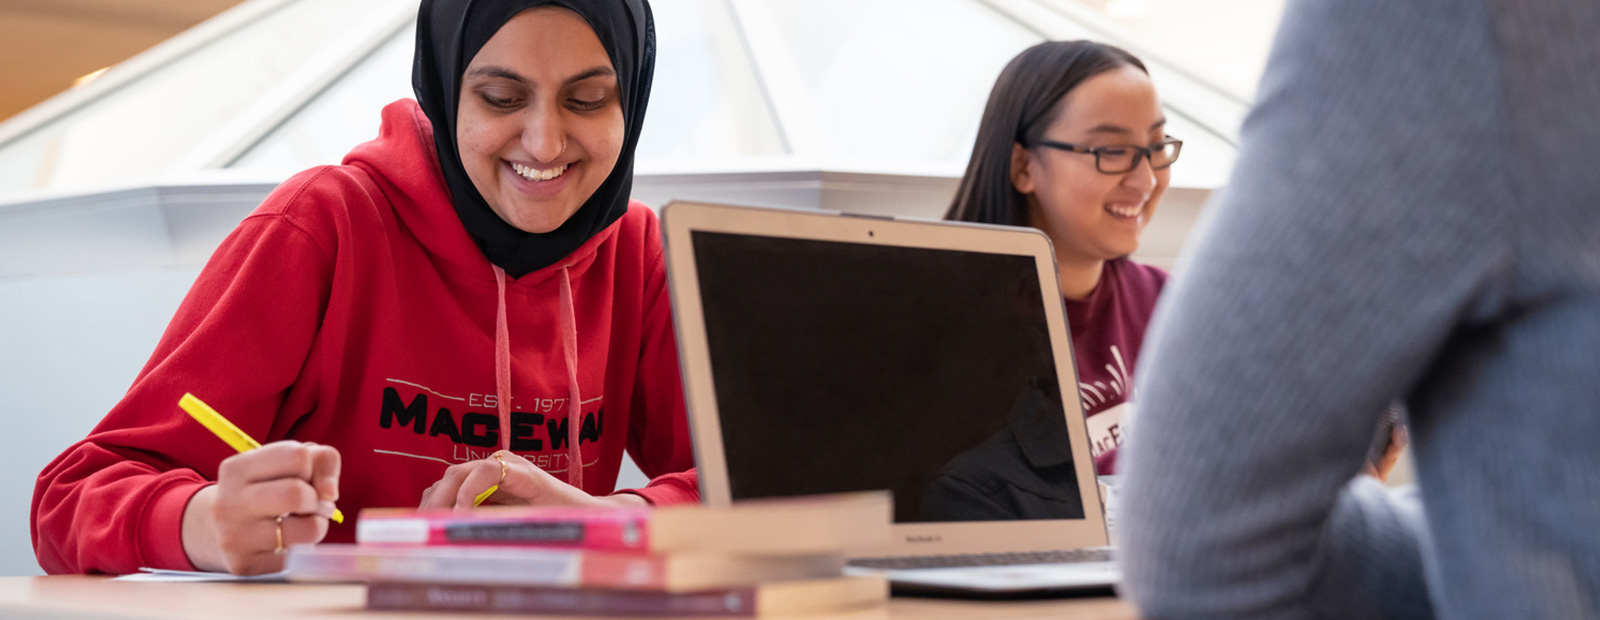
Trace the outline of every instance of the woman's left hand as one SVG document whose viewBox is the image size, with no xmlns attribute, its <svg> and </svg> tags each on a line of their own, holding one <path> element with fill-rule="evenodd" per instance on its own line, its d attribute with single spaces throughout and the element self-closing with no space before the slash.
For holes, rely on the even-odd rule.
<svg viewBox="0 0 1600 620">
<path fill-rule="evenodd" d="M 497 451 L 488 458 L 450 466 L 441 478 L 422 493 L 419 509 L 448 508 L 471 509 L 478 495 L 493 487 L 499 487 L 484 501 L 483 505 L 546 505 L 593 506 L 646 505 L 642 497 L 628 493 L 602 497 L 593 496 L 560 480 L 522 457 L 507 451 Z"/>
</svg>

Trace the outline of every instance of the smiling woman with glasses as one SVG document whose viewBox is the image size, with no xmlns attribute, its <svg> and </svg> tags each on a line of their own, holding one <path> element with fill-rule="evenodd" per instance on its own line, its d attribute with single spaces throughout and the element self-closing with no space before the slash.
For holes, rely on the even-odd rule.
<svg viewBox="0 0 1600 620">
<path fill-rule="evenodd" d="M 1084 410 L 1099 474 L 1112 474 L 1144 331 L 1168 275 L 1163 270 L 1128 260 L 1168 185 L 1171 167 L 1181 153 L 1182 141 L 1165 133 L 1166 120 L 1153 85 L 1141 61 L 1122 49 L 1089 41 L 1046 42 L 1023 51 L 1004 69 L 993 89 L 982 118 L 971 160 L 946 219 L 1039 228 L 1053 241 L 1080 384 L 1064 392 L 1078 394 Z M 1002 495 L 1004 489 L 984 489 Z"/>
</svg>

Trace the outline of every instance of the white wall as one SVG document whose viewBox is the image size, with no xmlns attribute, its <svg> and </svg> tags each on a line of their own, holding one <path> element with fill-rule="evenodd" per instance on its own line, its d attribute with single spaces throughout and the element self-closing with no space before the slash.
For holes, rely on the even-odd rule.
<svg viewBox="0 0 1600 620">
<path fill-rule="evenodd" d="M 194 269 L 0 279 L 0 399 L 10 410 L 4 414 L 7 428 L 0 438 L 0 501 L 0 575 L 39 574 L 30 542 L 29 508 L 35 477 L 56 454 L 83 437 L 128 388 L 196 274 Z"/>
</svg>

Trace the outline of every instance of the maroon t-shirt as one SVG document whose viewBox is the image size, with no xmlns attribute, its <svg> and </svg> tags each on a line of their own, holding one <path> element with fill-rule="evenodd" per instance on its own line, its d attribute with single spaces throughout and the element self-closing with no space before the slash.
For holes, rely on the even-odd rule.
<svg viewBox="0 0 1600 620">
<path fill-rule="evenodd" d="M 1083 300 L 1064 300 L 1077 367 L 1078 392 L 1087 420 L 1092 451 L 1099 475 L 1113 474 L 1116 449 L 1123 441 L 1122 424 L 1131 410 L 1130 396 L 1137 359 L 1155 304 L 1167 278 L 1165 270 L 1121 258 L 1106 262 L 1102 276 L 1095 289 Z"/>
</svg>

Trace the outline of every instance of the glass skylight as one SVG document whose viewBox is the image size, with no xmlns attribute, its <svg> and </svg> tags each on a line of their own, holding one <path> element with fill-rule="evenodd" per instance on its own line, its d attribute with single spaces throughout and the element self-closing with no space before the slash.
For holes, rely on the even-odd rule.
<svg viewBox="0 0 1600 620">
<path fill-rule="evenodd" d="M 658 58 L 652 98 L 637 160 L 639 172 L 715 173 L 774 168 L 960 175 L 994 77 L 1018 51 L 1047 38 L 1115 37 L 1103 24 L 1089 24 L 1058 0 L 656 0 Z M 249 0 L 238 9 L 251 17 L 200 27 L 163 62 L 127 63 L 108 72 L 94 99 L 63 106 L 53 118 L 18 119 L 0 126 L 0 196 L 37 189 L 82 191 L 171 181 L 209 170 L 229 170 L 256 178 L 281 178 L 312 165 L 336 163 L 352 146 L 375 136 L 381 106 L 409 95 L 416 0 Z M 1146 57 L 1169 112 L 1172 134 L 1186 140 L 1183 162 L 1174 169 L 1174 185 L 1211 188 L 1223 183 L 1234 156 L 1233 138 L 1245 104 L 1181 68 Z"/>
<path fill-rule="evenodd" d="M 87 189 L 149 182 L 185 168 L 187 158 L 245 118 L 262 114 L 261 105 L 271 101 L 269 96 L 307 68 L 348 46 L 353 34 L 358 34 L 374 14 L 392 13 L 395 6 L 416 4 L 399 0 L 299 0 L 278 3 L 253 20 L 191 49 L 184 54 L 0 146 L 0 193 L 32 189 Z M 111 81 L 118 68 L 113 68 L 100 81 Z"/>
</svg>

